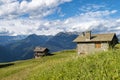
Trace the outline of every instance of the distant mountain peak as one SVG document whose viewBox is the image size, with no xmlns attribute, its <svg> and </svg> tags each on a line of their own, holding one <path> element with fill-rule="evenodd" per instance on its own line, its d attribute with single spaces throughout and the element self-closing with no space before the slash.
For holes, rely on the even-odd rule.
<svg viewBox="0 0 120 80">
<path fill-rule="evenodd" d="M 35 37 L 39 35 L 33 34 L 32 34 L 27 37 Z"/>
</svg>

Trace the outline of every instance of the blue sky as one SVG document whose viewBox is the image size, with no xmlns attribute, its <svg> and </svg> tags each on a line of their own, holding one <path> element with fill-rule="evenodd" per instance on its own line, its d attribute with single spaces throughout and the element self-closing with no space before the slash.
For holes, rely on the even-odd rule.
<svg viewBox="0 0 120 80">
<path fill-rule="evenodd" d="M 120 34 L 119 29 L 120 31 L 120 7 L 119 9 L 120 2 L 117 0 L 0 0 L 0 35 L 27 35 L 31 34 L 46 35 L 54 35 L 61 31 L 74 32 L 74 31 L 81 32 L 88 30 L 92 30 L 92 31 L 101 33 L 104 32 L 113 32 L 119 34 Z"/>
<path fill-rule="evenodd" d="M 111 17 L 116 17 L 116 19 L 119 15 L 120 16 L 119 12 L 120 10 L 119 5 L 120 5 L 119 1 L 113 0 L 103 0 L 105 1 L 101 0 L 75 0 L 71 1 L 71 2 L 60 5 L 61 10 L 61 14 L 62 13 L 66 15 L 62 17 L 59 16 L 59 14 L 55 13 L 49 16 L 48 18 L 53 19 L 57 19 L 58 18 L 63 19 L 68 18 L 73 16 L 78 15 L 82 13 L 85 13 L 86 11 L 81 10 L 84 6 L 84 9 L 91 8 L 87 11 L 95 11 L 93 12 L 97 11 L 112 10 L 117 10 L 118 11 L 117 14 L 112 15 Z M 100 7 L 98 9 L 94 7 L 93 9 L 93 6 Z"/>
</svg>

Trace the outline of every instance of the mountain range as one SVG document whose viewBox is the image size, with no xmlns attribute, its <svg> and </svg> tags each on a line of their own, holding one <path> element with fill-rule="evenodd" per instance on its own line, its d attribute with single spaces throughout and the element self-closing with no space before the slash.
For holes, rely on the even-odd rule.
<svg viewBox="0 0 120 80">
<path fill-rule="evenodd" d="M 19 40 L 11 41 L 9 41 L 2 46 L 0 48 L 0 53 L 1 51 L 0 56 L 3 58 L 0 58 L 1 59 L 0 62 L 11 61 L 20 60 L 33 58 L 34 53 L 33 51 L 36 46 L 38 46 L 45 47 L 49 49 L 51 53 L 54 52 L 67 49 L 74 49 L 76 45 L 76 43 L 71 42 L 79 35 L 76 33 L 65 32 L 61 32 L 59 33 L 54 36 L 48 35 L 50 36 L 43 35 L 39 35 L 33 34 L 26 37 L 19 38 Z M 3 56 L 5 57 L 2 57 Z"/>
</svg>

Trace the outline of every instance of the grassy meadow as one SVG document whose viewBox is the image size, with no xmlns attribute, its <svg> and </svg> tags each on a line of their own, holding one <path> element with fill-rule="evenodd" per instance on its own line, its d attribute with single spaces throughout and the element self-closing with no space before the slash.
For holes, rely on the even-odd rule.
<svg viewBox="0 0 120 80">
<path fill-rule="evenodd" d="M 120 51 L 118 47 L 116 50 L 111 50 L 106 52 L 102 52 L 94 54 L 86 55 L 77 55 L 75 50 L 72 50 L 57 52 L 53 54 L 55 55 L 43 57 L 38 59 L 34 59 L 19 61 L 8 63 L 1 63 L 0 66 L 0 80 L 120 80 Z"/>
</svg>

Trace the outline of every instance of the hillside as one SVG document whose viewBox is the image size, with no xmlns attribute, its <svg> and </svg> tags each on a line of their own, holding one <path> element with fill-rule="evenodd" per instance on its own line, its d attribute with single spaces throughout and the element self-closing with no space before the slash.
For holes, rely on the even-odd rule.
<svg viewBox="0 0 120 80">
<path fill-rule="evenodd" d="M 118 80 L 120 77 L 120 62 L 119 64 L 120 58 L 120 50 L 115 50 L 106 52 L 96 53 L 98 54 L 84 55 L 78 56 L 74 50 L 71 50 L 67 51 L 63 51 L 54 53 L 54 55 L 50 56 L 43 57 L 43 58 L 27 60 L 23 61 L 19 61 L 10 63 L 6 63 L 0 64 L 0 79 L 3 80 Z"/>
<path fill-rule="evenodd" d="M 6 49 L 4 46 L 0 46 L 0 62 L 5 62 L 12 61 L 12 59 L 13 59 L 9 50 L 10 49 Z"/>
</svg>

